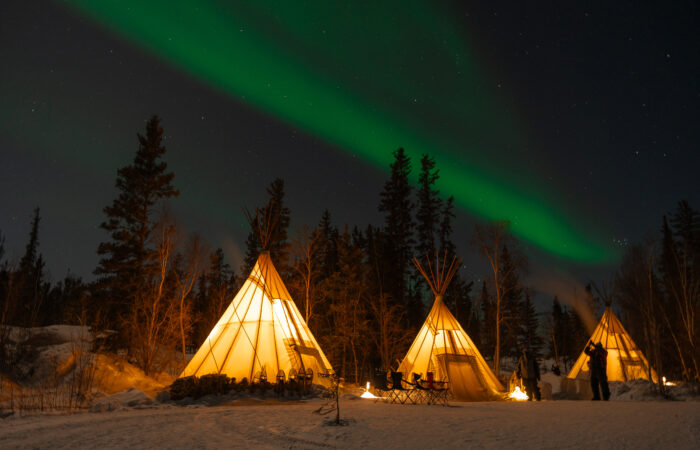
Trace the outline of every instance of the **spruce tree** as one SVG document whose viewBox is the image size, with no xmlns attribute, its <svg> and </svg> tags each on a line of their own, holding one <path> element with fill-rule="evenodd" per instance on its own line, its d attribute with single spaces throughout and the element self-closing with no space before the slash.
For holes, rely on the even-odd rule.
<svg viewBox="0 0 700 450">
<path fill-rule="evenodd" d="M 290 210 L 284 204 L 284 181 L 277 177 L 267 189 L 269 200 L 266 206 L 258 209 L 258 214 L 252 218 L 251 229 L 246 241 L 246 252 L 241 272 L 246 275 L 252 270 L 262 250 L 268 250 L 271 257 L 280 271 L 283 271 L 287 262 L 288 230 L 290 223 Z M 269 227 L 270 234 L 267 248 L 263 249 L 259 240 L 258 229 L 261 225 L 263 230 Z M 270 223 L 263 223 L 269 220 Z"/>
<path fill-rule="evenodd" d="M 330 326 L 327 333 L 322 336 L 323 347 L 328 352 L 328 356 L 333 366 L 341 377 L 352 380 L 357 383 L 361 382 L 360 378 L 363 349 L 367 347 L 368 331 L 368 322 L 365 299 L 366 295 L 366 285 L 364 281 L 364 274 L 363 253 L 361 248 L 354 246 L 347 225 L 338 238 L 338 270 L 329 277 L 326 286 L 330 300 L 328 319 Z"/>
<path fill-rule="evenodd" d="M 689 261 L 688 266 L 688 270 L 698 269 L 694 264 L 700 264 L 700 225 L 700 212 L 694 210 L 686 200 L 678 202 L 676 210 L 672 216 L 670 221 L 675 233 L 681 251 L 682 257 Z"/>
<path fill-rule="evenodd" d="M 377 296 L 385 296 L 384 281 L 384 272 L 381 266 L 382 262 L 381 257 L 383 250 L 380 246 L 384 241 L 381 235 L 381 230 L 369 224 L 365 232 L 366 240 L 366 246 L 364 250 L 367 258 L 367 280 L 369 292 L 376 293 Z"/>
<path fill-rule="evenodd" d="M 5 253 L 5 237 L 1 231 L 0 232 L 0 267 L 4 267 L 3 260 Z"/>
<path fill-rule="evenodd" d="M 451 220 L 455 218 L 454 207 L 454 197 L 450 196 L 444 204 L 441 213 L 441 220 L 439 229 L 440 243 L 439 251 L 442 255 L 445 251 L 449 254 L 455 254 L 456 250 L 456 247 L 451 238 L 453 229 Z"/>
<path fill-rule="evenodd" d="M 321 278 L 326 279 L 338 269 L 338 255 L 337 240 L 339 236 L 338 229 L 333 225 L 330 213 L 328 209 L 325 209 L 320 220 L 318 227 L 322 242 L 322 263 Z"/>
<path fill-rule="evenodd" d="M 590 338 L 590 333 L 586 328 L 584 323 L 575 309 L 568 308 L 567 314 L 566 327 L 569 332 L 570 337 L 567 341 L 568 352 L 567 356 L 572 364 L 577 359 Z"/>
<path fill-rule="evenodd" d="M 488 324 L 494 324 L 496 320 L 496 310 L 494 302 L 489 292 L 486 282 L 483 280 L 479 298 L 479 302 L 481 306 L 484 326 L 482 327 L 481 340 L 481 353 L 488 359 L 492 359 L 492 355 L 494 355 L 496 346 L 496 330 L 495 326 L 488 326 Z"/>
<path fill-rule="evenodd" d="M 439 172 L 435 167 L 435 160 L 427 155 L 423 155 L 421 162 L 421 168 L 418 179 L 416 214 L 416 230 L 417 234 L 415 255 L 422 260 L 427 257 L 433 260 L 436 254 L 441 208 L 441 201 L 439 197 L 439 192 L 434 186 L 439 177 Z M 411 274 L 411 284 L 415 290 L 415 294 L 425 306 L 426 301 L 430 301 L 431 293 L 426 280 L 414 267 Z M 453 292 L 458 292 L 459 285 Z M 454 297 L 455 302 L 460 300 Z"/>
<path fill-rule="evenodd" d="M 225 260 L 223 250 L 219 247 L 209 255 L 209 264 L 207 270 L 203 272 L 199 279 L 197 293 L 194 307 L 198 321 L 195 326 L 195 333 L 199 343 L 207 336 L 228 307 L 236 292 L 235 275 L 229 264 Z"/>
<path fill-rule="evenodd" d="M 100 277 L 96 285 L 95 297 L 105 302 L 108 315 L 109 325 L 114 326 L 119 324 L 120 319 L 135 301 L 140 291 L 145 288 L 147 277 L 157 257 L 157 250 L 150 241 L 158 220 L 159 206 L 168 199 L 180 195 L 172 183 L 175 174 L 168 171 L 167 163 L 162 160 L 166 150 L 163 144 L 163 131 L 158 116 L 154 116 L 147 122 L 145 135 L 137 134 L 138 149 L 132 163 L 118 170 L 116 184 L 118 195 L 110 205 L 103 209 L 107 219 L 99 226 L 109 234 L 109 241 L 100 243 L 97 252 L 100 257 L 99 263 L 94 273 Z"/>
<path fill-rule="evenodd" d="M 37 260 L 39 256 L 38 251 L 38 244 L 39 246 L 38 236 L 39 224 L 41 219 L 40 214 L 40 210 L 37 206 L 34 211 L 29 237 L 29 240 L 25 248 L 25 252 L 19 263 L 19 269 L 20 273 L 27 277 L 31 276 L 34 272 Z"/>
<path fill-rule="evenodd" d="M 519 357 L 521 342 L 518 340 L 524 335 L 524 324 L 522 315 L 523 307 L 523 299 L 524 289 L 520 281 L 519 269 L 517 258 L 511 252 L 508 246 L 504 245 L 501 250 L 500 261 L 501 263 L 499 269 L 502 282 L 502 301 L 500 310 L 501 314 L 500 318 L 502 329 L 501 354 L 505 356 L 515 357 Z"/>
<path fill-rule="evenodd" d="M 535 355 L 539 357 L 541 353 L 543 345 L 543 340 L 539 333 L 539 322 L 536 310 L 530 296 L 530 293 L 526 291 L 522 306 L 521 320 L 522 324 L 521 330 L 522 334 L 521 339 L 522 344 L 527 348 Z"/>
<path fill-rule="evenodd" d="M 423 259 L 426 255 L 432 259 L 437 249 L 436 242 L 436 238 L 440 231 L 440 219 L 442 202 L 439 196 L 439 191 L 434 187 L 436 182 L 439 178 L 439 170 L 435 169 L 435 160 L 427 155 L 423 155 L 421 162 L 421 169 L 418 180 L 416 221 L 417 237 L 417 241 L 416 250 L 419 257 Z"/>
<path fill-rule="evenodd" d="M 384 213 L 384 225 L 383 236 L 386 241 L 383 246 L 382 265 L 385 272 L 385 288 L 393 300 L 406 306 L 409 324 L 416 325 L 424 319 L 421 305 L 414 296 L 409 296 L 411 263 L 414 241 L 413 234 L 414 224 L 411 212 L 413 208 L 412 195 L 412 187 L 409 181 L 409 176 L 411 172 L 411 161 L 401 148 L 394 152 L 394 162 L 390 165 L 391 171 L 390 178 L 385 184 L 380 196 L 379 212 Z"/>
<path fill-rule="evenodd" d="M 662 309 L 669 333 L 673 338 L 678 355 L 678 360 L 683 378 L 687 380 L 700 379 L 700 345 L 698 345 L 698 334 L 697 317 L 700 310 L 700 296 L 697 291 L 700 284 L 700 214 L 691 208 L 687 201 L 680 201 L 676 210 L 669 220 L 664 215 L 663 222 L 663 235 L 660 266 L 661 280 L 664 293 L 663 300 L 665 305 Z"/>
<path fill-rule="evenodd" d="M 551 318 L 550 342 L 549 349 L 549 356 L 556 359 L 555 360 L 556 365 L 560 363 L 560 358 L 566 353 L 566 332 L 565 313 L 556 295 L 553 300 Z"/>
<path fill-rule="evenodd" d="M 480 330 L 479 315 L 471 298 L 471 290 L 474 282 L 465 282 L 458 270 L 448 288 L 445 299 L 448 306 L 461 325 L 475 342 L 480 341 Z M 454 208 L 454 199 L 451 195 L 444 204 L 440 201 L 435 204 L 439 208 L 435 212 L 436 220 L 434 230 L 437 236 L 437 250 L 440 255 L 456 255 L 456 246 L 452 239 L 452 221 L 455 217 Z"/>
<path fill-rule="evenodd" d="M 28 242 L 25 248 L 25 252 L 19 263 L 17 277 L 17 303 L 19 316 L 15 318 L 14 322 L 26 327 L 38 326 L 43 324 L 42 309 L 46 292 L 49 288 L 44 282 L 44 269 L 45 263 L 43 257 L 38 251 L 39 241 L 38 237 L 40 220 L 40 210 L 37 206 L 34 211 Z"/>
</svg>

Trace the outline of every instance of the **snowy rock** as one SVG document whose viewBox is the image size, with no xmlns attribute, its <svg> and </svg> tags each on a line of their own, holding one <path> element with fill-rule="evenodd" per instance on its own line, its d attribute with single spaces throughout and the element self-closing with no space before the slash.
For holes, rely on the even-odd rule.
<svg viewBox="0 0 700 450">
<path fill-rule="evenodd" d="M 90 410 L 92 412 L 104 412 L 113 411 L 119 409 L 123 409 L 126 407 L 134 407 L 151 405 L 154 403 L 152 398 L 138 389 L 130 388 L 130 389 L 108 396 L 100 398 L 99 400 L 95 401 Z"/>
<path fill-rule="evenodd" d="M 90 412 L 97 413 L 109 412 L 114 411 L 118 409 L 124 409 L 122 404 L 120 402 L 106 398 L 98 400 L 90 407 Z"/>
</svg>

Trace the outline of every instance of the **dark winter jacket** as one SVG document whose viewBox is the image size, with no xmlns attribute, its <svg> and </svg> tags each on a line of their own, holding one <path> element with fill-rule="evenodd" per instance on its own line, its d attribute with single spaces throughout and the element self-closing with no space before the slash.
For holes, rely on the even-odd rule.
<svg viewBox="0 0 700 450">
<path fill-rule="evenodd" d="M 530 352 L 528 352 L 521 356 L 518 362 L 519 366 L 519 371 L 521 378 L 526 379 L 535 379 L 540 380 L 540 375 L 537 360 Z"/>
<path fill-rule="evenodd" d="M 586 348 L 584 351 L 590 358 L 589 364 L 591 372 L 599 374 L 605 373 L 607 368 L 607 350 L 601 347 L 594 347 L 592 348 Z"/>
</svg>

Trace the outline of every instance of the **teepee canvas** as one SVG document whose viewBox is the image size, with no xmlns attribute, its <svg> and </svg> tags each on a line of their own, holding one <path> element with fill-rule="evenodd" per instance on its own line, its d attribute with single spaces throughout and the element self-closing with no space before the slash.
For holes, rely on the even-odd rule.
<svg viewBox="0 0 700 450">
<path fill-rule="evenodd" d="M 210 374 L 225 374 L 240 381 L 244 378 L 253 381 L 264 378 L 274 381 L 279 371 L 283 371 L 287 377 L 293 369 L 297 374 L 302 368 L 307 374 L 310 368 L 314 375 L 314 383 L 327 384 L 327 378 L 322 377 L 332 372 L 331 366 L 293 301 L 272 262 L 268 252 L 263 252 L 259 257 L 251 273 L 223 315 L 182 373 L 180 377 Z"/>
<path fill-rule="evenodd" d="M 608 306 L 601 320 L 592 335 L 590 339 L 594 344 L 600 342 L 608 352 L 607 361 L 607 375 L 608 381 L 627 381 L 637 379 L 649 379 L 650 372 L 653 381 L 657 383 L 658 379 L 656 372 L 650 368 L 646 358 Z M 571 379 L 590 379 L 590 374 L 588 363 L 590 357 L 583 351 L 567 376 Z"/>
<path fill-rule="evenodd" d="M 447 269 L 444 264 L 440 267 L 438 258 L 434 268 L 428 263 L 429 272 L 425 271 L 416 258 L 413 259 L 416 266 L 426 279 L 435 297 L 433 306 L 425 322 L 400 365 L 398 371 L 403 373 L 404 379 L 413 379 L 413 374 L 420 374 L 423 379 L 428 379 L 428 373 L 432 373 L 434 381 L 447 383 L 455 399 L 465 401 L 477 401 L 498 398 L 503 387 L 486 363 L 471 339 L 448 309 L 443 300 L 443 296 L 450 281 L 457 269 L 456 257 Z"/>
</svg>

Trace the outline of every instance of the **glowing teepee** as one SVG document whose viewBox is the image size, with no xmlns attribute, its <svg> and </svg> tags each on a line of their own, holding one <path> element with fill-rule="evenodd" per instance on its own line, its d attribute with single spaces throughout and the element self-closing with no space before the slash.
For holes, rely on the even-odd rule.
<svg viewBox="0 0 700 450">
<path fill-rule="evenodd" d="M 442 268 L 436 254 L 435 272 L 428 259 L 428 274 L 416 258 L 412 261 L 427 281 L 435 297 L 433 306 L 425 322 L 400 365 L 398 371 L 403 373 L 404 379 L 413 379 L 413 374 L 419 374 L 426 380 L 431 372 L 435 381 L 447 383 L 455 399 L 466 401 L 486 400 L 499 398 L 503 387 L 486 363 L 473 342 L 443 302 L 443 296 L 458 267 L 456 257 L 447 268 L 444 260 Z"/>
<path fill-rule="evenodd" d="M 658 382 L 658 377 L 655 371 L 649 367 L 649 363 L 641 351 L 636 345 L 608 305 L 601 320 L 592 335 L 590 339 L 594 344 L 600 342 L 608 352 L 607 361 L 607 375 L 608 381 L 627 381 L 637 379 L 649 379 L 650 374 L 654 382 Z M 590 375 L 588 364 L 590 357 L 583 351 L 567 376 L 571 379 L 589 379 Z"/>
<path fill-rule="evenodd" d="M 245 378 L 252 382 L 265 378 L 273 383 L 281 370 L 288 378 L 292 371 L 296 373 L 313 371 L 315 383 L 328 384 L 326 375 L 332 373 L 331 366 L 293 301 L 272 262 L 268 252 L 264 251 L 259 257 L 252 271 L 220 319 L 182 373 L 180 377 L 210 374 L 225 374 L 240 381 Z M 252 226 L 257 229 L 264 249 L 270 237 L 270 217 L 262 224 L 257 215 L 254 219 L 249 216 Z"/>
</svg>

